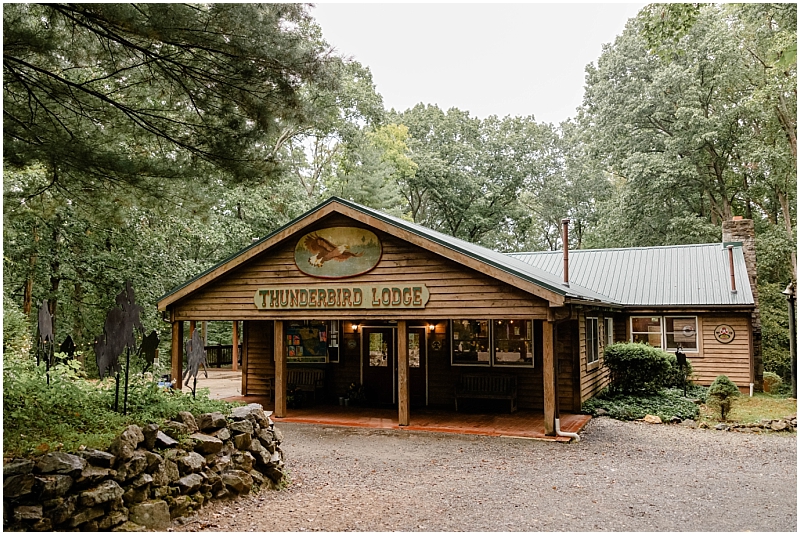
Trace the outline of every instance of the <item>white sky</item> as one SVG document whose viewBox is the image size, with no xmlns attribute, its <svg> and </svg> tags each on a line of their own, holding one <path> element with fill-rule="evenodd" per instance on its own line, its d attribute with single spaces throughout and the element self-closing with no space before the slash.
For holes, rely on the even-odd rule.
<svg viewBox="0 0 800 535">
<path fill-rule="evenodd" d="M 345 4 L 320 2 L 310 11 L 322 28 L 325 39 L 341 54 L 352 57 L 371 70 L 377 91 L 382 95 L 386 109 L 406 110 L 418 103 L 436 104 L 444 110 L 454 106 L 482 119 L 490 115 L 534 115 L 537 121 L 557 123 L 575 115 L 575 109 L 582 101 L 586 65 L 597 61 L 604 43 L 611 43 L 622 31 L 628 19 L 634 16 L 646 3 L 540 4 L 403 4 L 369 3 Z"/>
</svg>

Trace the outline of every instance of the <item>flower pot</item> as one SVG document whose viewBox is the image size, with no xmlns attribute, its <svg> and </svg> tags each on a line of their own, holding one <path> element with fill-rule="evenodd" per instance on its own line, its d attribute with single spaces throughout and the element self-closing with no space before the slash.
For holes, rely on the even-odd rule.
<svg viewBox="0 0 800 535">
<path fill-rule="evenodd" d="M 346 398 L 342 401 L 344 401 L 344 406 L 349 406 L 349 402 L 350 400 Z"/>
<path fill-rule="evenodd" d="M 344 406 L 345 404 L 345 400 L 347 400 L 343 397 L 339 397 L 339 404 L 340 406 Z"/>
</svg>

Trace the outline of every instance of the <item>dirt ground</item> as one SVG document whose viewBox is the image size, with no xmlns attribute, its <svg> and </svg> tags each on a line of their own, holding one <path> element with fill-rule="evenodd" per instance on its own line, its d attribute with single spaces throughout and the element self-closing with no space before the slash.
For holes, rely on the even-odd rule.
<svg viewBox="0 0 800 535">
<path fill-rule="evenodd" d="M 302 424 L 278 424 L 285 436 L 284 447 L 292 483 L 282 491 L 266 491 L 231 502 L 212 503 L 189 523 L 171 528 L 177 531 L 701 531 L 797 531 L 797 457 L 796 434 L 753 435 L 596 418 L 585 429 L 580 443 L 564 444 L 509 438 L 351 428 Z"/>
</svg>

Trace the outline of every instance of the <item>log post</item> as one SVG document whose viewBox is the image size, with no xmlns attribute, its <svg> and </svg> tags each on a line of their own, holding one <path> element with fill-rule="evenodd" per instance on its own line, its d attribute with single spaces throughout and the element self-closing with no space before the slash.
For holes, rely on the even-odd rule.
<svg viewBox="0 0 800 535">
<path fill-rule="evenodd" d="M 239 352 L 238 348 L 239 342 L 238 321 L 233 321 L 232 328 L 232 370 L 237 372 L 238 368 L 238 362 Z"/>
<path fill-rule="evenodd" d="M 398 363 L 398 408 L 399 426 L 405 426 L 409 425 L 410 417 L 410 409 L 409 368 L 408 339 L 407 324 L 405 320 L 398 320 L 397 325 L 398 341 L 397 345 Z"/>
<path fill-rule="evenodd" d="M 195 331 L 196 327 L 196 322 L 195 320 L 191 320 L 189 323 L 189 338 L 191 339 Z"/>
<path fill-rule="evenodd" d="M 182 321 L 172 321 L 172 336 L 171 359 L 171 372 L 173 387 L 178 390 L 182 389 L 183 346 L 183 336 L 184 326 Z"/>
<path fill-rule="evenodd" d="M 549 436 L 555 436 L 556 403 L 556 367 L 554 345 L 554 327 L 553 322 L 547 321 L 543 321 L 543 374 L 544 406 L 544 418 L 545 434 Z"/>
<path fill-rule="evenodd" d="M 281 418 L 286 416 L 287 375 L 287 361 L 284 343 L 283 326 L 283 322 L 279 320 L 274 320 L 274 342 L 275 374 L 275 402 L 274 413 L 275 417 Z"/>
</svg>

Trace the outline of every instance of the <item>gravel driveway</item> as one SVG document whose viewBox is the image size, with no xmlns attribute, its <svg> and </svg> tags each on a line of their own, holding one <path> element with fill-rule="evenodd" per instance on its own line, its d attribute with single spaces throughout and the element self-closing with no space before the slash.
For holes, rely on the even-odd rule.
<svg viewBox="0 0 800 535">
<path fill-rule="evenodd" d="M 203 509 L 195 522 L 173 529 L 189 531 L 598 531 L 792 531 L 797 530 L 797 451 L 795 434 L 751 435 L 602 419 L 591 420 L 578 444 L 561 444 L 520 439 L 278 423 L 285 435 L 284 448 L 293 483 L 284 491 L 266 491 L 231 502 L 217 503 Z"/>
</svg>

